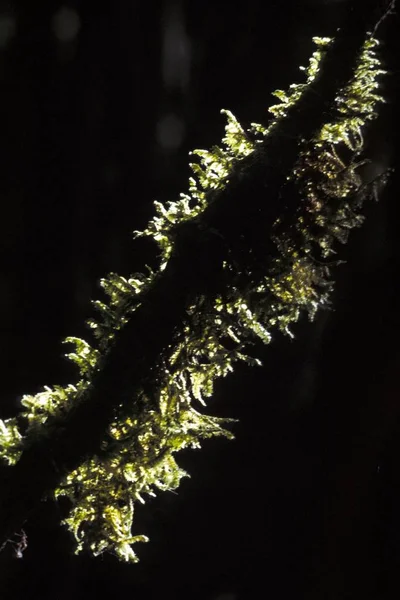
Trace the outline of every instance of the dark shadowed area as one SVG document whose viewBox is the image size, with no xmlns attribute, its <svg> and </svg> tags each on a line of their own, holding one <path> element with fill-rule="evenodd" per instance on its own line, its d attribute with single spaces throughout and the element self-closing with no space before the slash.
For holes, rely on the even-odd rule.
<svg viewBox="0 0 400 600">
<path fill-rule="evenodd" d="M 312 324 L 303 317 L 294 329 L 295 340 L 276 333 L 270 347 L 259 347 L 263 368 L 238 367 L 231 376 L 218 382 L 208 410 L 215 415 L 238 418 L 235 441 L 205 440 L 202 450 L 183 453 L 176 459 L 192 476 L 184 480 L 177 493 L 162 493 L 136 510 L 135 533 L 148 535 L 151 543 L 136 547 L 141 563 L 128 566 L 107 555 L 94 559 L 73 553 L 73 540 L 59 522 L 64 507 L 46 502 L 25 526 L 29 544 L 21 560 L 14 558 L 9 544 L 0 555 L 0 599 L 86 599 L 110 595 L 136 599 L 235 600 L 263 598 L 386 600 L 400 594 L 400 562 L 400 478 L 399 225 L 399 67 L 395 60 L 400 10 L 391 19 L 382 53 L 389 74 L 381 84 L 386 100 L 380 121 L 370 130 L 371 177 L 391 165 L 396 169 L 379 200 L 364 206 L 365 226 L 351 233 L 348 245 L 338 248 L 339 257 L 347 262 L 334 270 L 336 282 L 331 311 L 320 312 Z M 306 64 L 313 49 L 312 36 L 333 35 L 347 11 L 347 0 L 255 1 L 240 3 L 167 0 L 160 2 L 49 0 L 28 3 L 0 0 L 0 200 L 2 208 L 0 282 L 1 378 L 0 419 L 16 414 L 22 394 L 36 394 L 44 385 L 67 384 L 75 380 L 75 368 L 61 357 L 66 351 L 60 340 L 68 335 L 90 337 L 84 321 L 94 314 L 89 301 L 100 297 L 98 279 L 111 271 L 126 275 L 157 263 L 157 249 L 143 240 L 132 241 L 132 230 L 143 229 L 153 213 L 153 200 L 171 201 L 187 190 L 189 151 L 219 143 L 225 123 L 219 109 L 230 109 L 242 124 L 267 121 L 271 92 L 303 78 L 298 66 Z"/>
</svg>

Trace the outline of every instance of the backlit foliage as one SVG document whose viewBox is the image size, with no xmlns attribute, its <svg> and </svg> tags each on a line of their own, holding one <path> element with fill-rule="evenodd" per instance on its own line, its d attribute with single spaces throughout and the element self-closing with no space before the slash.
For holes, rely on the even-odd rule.
<svg viewBox="0 0 400 600">
<path fill-rule="evenodd" d="M 278 120 L 285 117 L 289 108 L 298 102 L 306 88 L 313 83 L 319 71 L 320 63 L 327 49 L 332 41 L 332 39 L 327 37 L 321 37 L 315 36 L 313 40 L 317 47 L 310 60 L 308 67 L 300 67 L 300 70 L 304 71 L 306 75 L 306 82 L 291 84 L 287 92 L 278 89 L 272 94 L 279 99 L 280 103 L 269 108 L 269 112 L 273 114 L 275 118 L 265 132 L 269 134 Z"/>
<path fill-rule="evenodd" d="M 290 329 L 304 309 L 312 319 L 319 307 L 328 304 L 331 287 L 328 265 L 321 260 L 335 252 L 335 240 L 346 241 L 349 230 L 362 222 L 357 210 L 370 187 L 364 185 L 359 170 L 365 161 L 363 131 L 366 122 L 375 116 L 377 106 L 382 99 L 376 90 L 381 69 L 375 53 L 377 42 L 369 37 L 360 54 L 358 66 L 346 89 L 339 90 L 328 120 L 312 139 L 299 141 L 298 161 L 286 180 L 301 198 L 291 227 L 282 229 L 283 217 L 275 222 L 271 235 L 277 250 L 262 275 L 249 279 L 247 286 L 235 285 L 236 265 L 230 264 L 228 253 L 223 265 L 229 284 L 223 295 L 192 297 L 187 308 L 187 319 L 169 352 L 163 359 L 154 389 L 140 391 L 108 427 L 100 453 L 85 461 L 62 481 L 53 494 L 67 496 L 71 502 L 71 511 L 65 522 L 76 538 L 77 550 L 85 549 L 96 555 L 109 550 L 125 561 L 137 561 L 132 544 L 148 539 L 143 535 L 131 535 L 134 505 L 159 491 L 175 490 L 186 473 L 176 463 L 174 454 L 185 448 L 199 448 L 202 439 L 217 436 L 234 437 L 227 429 L 230 420 L 205 415 L 200 409 L 212 394 L 215 380 L 231 372 L 236 361 L 245 361 L 251 365 L 261 363 L 249 354 L 249 345 L 255 337 L 269 344 L 275 327 L 292 336 Z M 114 273 L 100 281 L 109 302 L 93 302 L 101 317 L 88 321 L 96 340 L 95 348 L 79 338 L 66 338 L 66 342 L 75 346 L 74 351 L 66 355 L 79 367 L 80 379 L 75 385 L 47 387 L 37 395 L 22 397 L 23 413 L 18 417 L 0 422 L 0 455 L 10 466 L 17 462 L 26 445 L 34 436 L 47 435 L 80 399 L 109 349 L 116 332 L 124 326 L 148 289 L 154 284 L 157 273 L 150 272 L 125 278 Z M 265 127 L 255 123 L 246 131 L 229 111 L 222 111 L 228 119 L 222 145 L 192 153 L 199 161 L 191 164 L 193 175 L 189 180 L 189 190 L 176 201 L 165 205 L 155 201 L 156 215 L 138 236 L 148 236 L 156 241 L 161 251 L 160 273 L 173 255 L 176 231 L 181 224 L 201 217 L 208 207 L 210 194 L 228 187 L 233 170 L 240 170 L 241 161 L 255 153 L 317 77 L 321 60 L 332 41 L 327 38 L 314 38 L 317 48 L 305 70 L 306 83 L 291 85 L 287 92 L 273 92 L 281 103 L 271 107 L 272 121 Z M 25 424 L 24 435 L 19 432 L 21 417 Z"/>
</svg>

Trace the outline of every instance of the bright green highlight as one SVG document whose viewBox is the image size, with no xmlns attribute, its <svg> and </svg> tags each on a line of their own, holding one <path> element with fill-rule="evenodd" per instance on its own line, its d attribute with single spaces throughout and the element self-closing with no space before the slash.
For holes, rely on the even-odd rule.
<svg viewBox="0 0 400 600">
<path fill-rule="evenodd" d="M 376 40 L 368 38 L 361 52 L 358 66 L 349 85 L 339 92 L 330 119 L 312 139 L 300 142 L 298 162 L 287 180 L 294 183 L 303 202 L 292 233 L 276 234 L 279 219 L 272 234 L 276 247 L 276 255 L 269 270 L 257 282 L 240 291 L 233 284 L 224 298 L 198 297 L 188 309 L 188 317 L 181 336 L 164 361 L 158 379 L 158 386 L 150 395 L 142 389 L 131 401 L 131 413 L 115 419 L 104 436 L 101 456 L 93 456 L 68 475 L 54 492 L 55 497 L 65 495 L 71 500 L 71 511 L 65 522 L 76 539 L 76 552 L 84 549 L 96 556 L 105 551 L 114 552 L 121 560 L 135 562 L 137 557 L 132 547 L 137 541 L 147 541 L 146 536 L 131 534 L 135 503 L 141 503 L 158 491 L 174 491 L 187 474 L 177 464 L 174 454 L 185 448 L 199 448 L 203 439 L 217 436 L 234 437 L 226 428 L 232 420 L 207 416 L 194 407 L 203 406 L 212 394 L 215 381 L 233 370 L 235 362 L 244 361 L 251 365 L 260 364 L 260 360 L 248 355 L 249 344 L 256 338 L 268 345 L 275 327 L 292 336 L 290 329 L 304 309 L 312 319 L 319 308 L 328 304 L 331 286 L 328 267 L 313 258 L 315 247 L 320 247 L 323 257 L 333 254 L 336 240 L 346 241 L 349 230 L 363 222 L 355 210 L 354 197 L 363 185 L 357 169 L 365 162 L 358 159 L 364 147 L 363 126 L 375 116 L 381 97 L 377 92 L 377 77 L 383 73 L 376 55 Z M 157 273 L 150 272 L 125 278 L 113 272 L 100 282 L 109 299 L 107 303 L 94 301 L 100 318 L 88 321 L 96 340 L 96 348 L 81 339 L 70 337 L 64 341 L 75 348 L 66 356 L 78 366 L 80 378 L 75 385 L 47 387 L 40 394 L 23 396 L 21 417 L 29 424 L 24 437 L 18 429 L 19 417 L 0 422 L 0 457 L 10 465 L 16 464 L 28 441 L 49 432 L 80 399 L 109 349 L 116 332 L 123 327 L 142 299 L 143 293 L 153 285 Z M 229 111 L 222 111 L 228 119 L 221 145 L 208 150 L 195 150 L 188 192 L 167 206 L 155 201 L 156 214 L 143 232 L 135 232 L 136 236 L 150 236 L 161 249 L 160 272 L 165 268 L 174 251 L 174 236 L 178 225 L 201 215 L 208 205 L 208 193 L 228 187 L 231 173 L 264 142 L 317 76 L 321 60 L 331 42 L 329 38 L 314 38 L 317 47 L 305 71 L 306 83 L 291 85 L 287 92 L 277 90 L 274 94 L 281 102 L 268 109 L 274 118 L 267 127 L 253 123 L 247 132 Z M 312 225 L 319 225 L 320 235 L 310 234 Z M 230 274 L 236 268 L 225 261 L 224 267 Z M 350 160 L 341 156 L 342 148 L 350 151 Z M 336 211 L 331 208 L 331 201 L 338 201 Z"/>
</svg>

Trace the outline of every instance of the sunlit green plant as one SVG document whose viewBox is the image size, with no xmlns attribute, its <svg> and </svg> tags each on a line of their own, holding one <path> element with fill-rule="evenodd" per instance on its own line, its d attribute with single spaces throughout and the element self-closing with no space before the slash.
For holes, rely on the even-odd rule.
<svg viewBox="0 0 400 600">
<path fill-rule="evenodd" d="M 131 534 L 135 503 L 142 503 L 158 491 L 175 490 L 186 473 L 177 464 L 174 454 L 185 448 L 199 448 L 202 439 L 218 436 L 234 437 L 228 428 L 231 420 L 205 415 L 203 408 L 213 392 L 214 381 L 232 371 L 237 360 L 255 365 L 261 362 L 248 353 L 249 345 L 255 337 L 269 344 L 276 327 L 288 335 L 303 309 L 312 319 L 320 307 L 328 305 L 332 287 L 328 263 L 316 259 L 316 255 L 325 259 L 334 253 L 336 240 L 345 242 L 350 229 L 362 223 L 358 210 L 370 187 L 364 185 L 359 169 L 365 163 L 363 131 L 367 122 L 374 118 L 382 98 L 377 91 L 379 77 L 383 72 L 376 54 L 377 41 L 369 36 L 361 50 L 357 68 L 347 86 L 338 93 L 326 123 L 308 140 L 299 140 L 298 160 L 287 179 L 300 198 L 300 206 L 289 229 L 281 228 L 282 219 L 278 218 L 266 235 L 273 239 L 275 253 L 265 264 L 264 272 L 248 278 L 247 285 L 235 284 L 236 263 L 231 262 L 228 251 L 222 266 L 229 284 L 223 294 L 205 295 L 200 293 L 190 298 L 187 308 L 187 318 L 163 362 L 153 389 L 141 389 L 132 400 L 130 409 L 117 414 L 104 436 L 101 452 L 87 460 L 65 477 L 54 491 L 54 497 L 65 496 L 71 501 L 71 510 L 65 522 L 75 537 L 78 551 L 85 549 L 96 555 L 108 550 L 127 562 L 138 560 L 131 546 L 138 541 L 148 541 L 145 536 Z M 64 340 L 75 348 L 67 356 L 79 367 L 79 379 L 72 385 L 48 387 L 38 394 L 23 396 L 21 416 L 0 422 L 0 457 L 12 467 L 35 436 L 48 435 L 81 399 L 110 349 L 117 331 L 124 327 L 146 293 L 165 269 L 175 252 L 176 232 L 183 223 L 200 219 L 210 203 L 211 194 L 229 187 L 232 174 L 261 147 L 317 77 L 322 59 L 332 43 L 329 38 L 313 38 L 317 48 L 305 70 L 306 82 L 273 93 L 281 102 L 269 108 L 272 118 L 266 126 L 254 123 L 246 131 L 229 111 L 223 110 L 227 120 L 222 144 L 209 150 L 195 150 L 188 192 L 165 205 L 155 201 L 156 214 L 144 231 L 134 234 L 152 238 L 160 248 L 160 271 L 126 277 L 113 273 L 99 282 L 110 300 L 93 302 L 100 316 L 87 322 L 94 332 L 95 345 L 72 336 Z M 20 427 L 21 417 L 25 424 L 23 435 Z"/>
</svg>

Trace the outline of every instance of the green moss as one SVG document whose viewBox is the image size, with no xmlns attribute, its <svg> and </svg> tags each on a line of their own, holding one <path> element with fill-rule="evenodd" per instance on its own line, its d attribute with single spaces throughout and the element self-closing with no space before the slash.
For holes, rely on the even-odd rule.
<svg viewBox="0 0 400 600">
<path fill-rule="evenodd" d="M 199 448 L 203 439 L 217 436 L 234 437 L 227 428 L 232 420 L 205 415 L 194 407 L 203 406 L 212 394 L 215 380 L 227 375 L 239 360 L 252 365 L 261 363 L 248 354 L 248 346 L 256 337 L 268 345 L 276 328 L 290 335 L 290 328 L 304 309 L 312 319 L 318 309 L 328 304 L 331 285 L 328 266 L 315 259 L 316 247 L 325 258 L 333 253 L 336 240 L 345 241 L 349 230 L 363 222 L 357 210 L 363 185 L 357 169 L 364 163 L 359 158 L 364 149 L 363 128 L 376 114 L 376 109 L 382 98 L 377 92 L 377 78 L 383 73 L 375 53 L 377 42 L 369 37 L 362 50 L 354 76 L 345 89 L 339 91 L 328 121 L 311 139 L 302 141 L 297 162 L 287 180 L 301 197 L 300 208 L 292 217 L 293 225 L 282 232 L 280 217 L 273 226 L 272 237 L 277 252 L 262 275 L 242 288 L 232 284 L 224 296 L 194 298 L 187 310 L 187 320 L 164 360 L 152 391 L 142 390 L 132 400 L 131 410 L 118 414 L 105 435 L 100 455 L 91 457 L 66 476 L 54 493 L 55 497 L 65 495 L 71 500 L 71 511 L 65 522 L 76 538 L 77 552 L 85 548 L 95 556 L 108 550 L 127 562 L 138 560 L 131 546 L 147 537 L 131 535 L 135 504 L 157 492 L 175 490 L 187 474 L 177 465 L 174 455 L 183 448 Z M 280 103 L 270 108 L 273 120 L 266 126 L 253 123 L 247 132 L 229 111 L 222 111 L 228 120 L 222 143 L 209 151 L 196 150 L 191 154 L 199 160 L 191 164 L 193 176 L 189 181 L 189 190 L 175 202 L 155 204 L 156 214 L 144 231 L 134 234 L 153 238 L 161 252 L 159 273 L 135 274 L 128 278 L 113 273 L 100 281 L 109 302 L 93 302 L 100 318 L 88 321 L 96 340 L 95 348 L 82 339 L 70 337 L 64 340 L 76 348 L 66 356 L 78 366 L 80 378 L 73 386 L 47 388 L 34 396 L 24 395 L 22 416 L 28 424 L 25 436 L 20 435 L 17 418 L 0 422 L 0 457 L 11 465 L 16 463 L 29 440 L 55 426 L 81 398 L 110 348 L 117 331 L 122 328 L 173 255 L 176 231 L 181 224 L 200 217 L 208 205 L 209 194 L 229 186 L 232 172 L 240 168 L 241 161 L 255 153 L 315 79 L 323 56 L 331 42 L 329 38 L 314 38 L 317 48 L 306 71 L 306 83 L 291 85 L 287 92 L 274 92 Z M 230 264 L 228 255 L 222 267 L 233 282 L 237 264 Z M 312 233 L 316 225 L 320 234 Z"/>
</svg>

